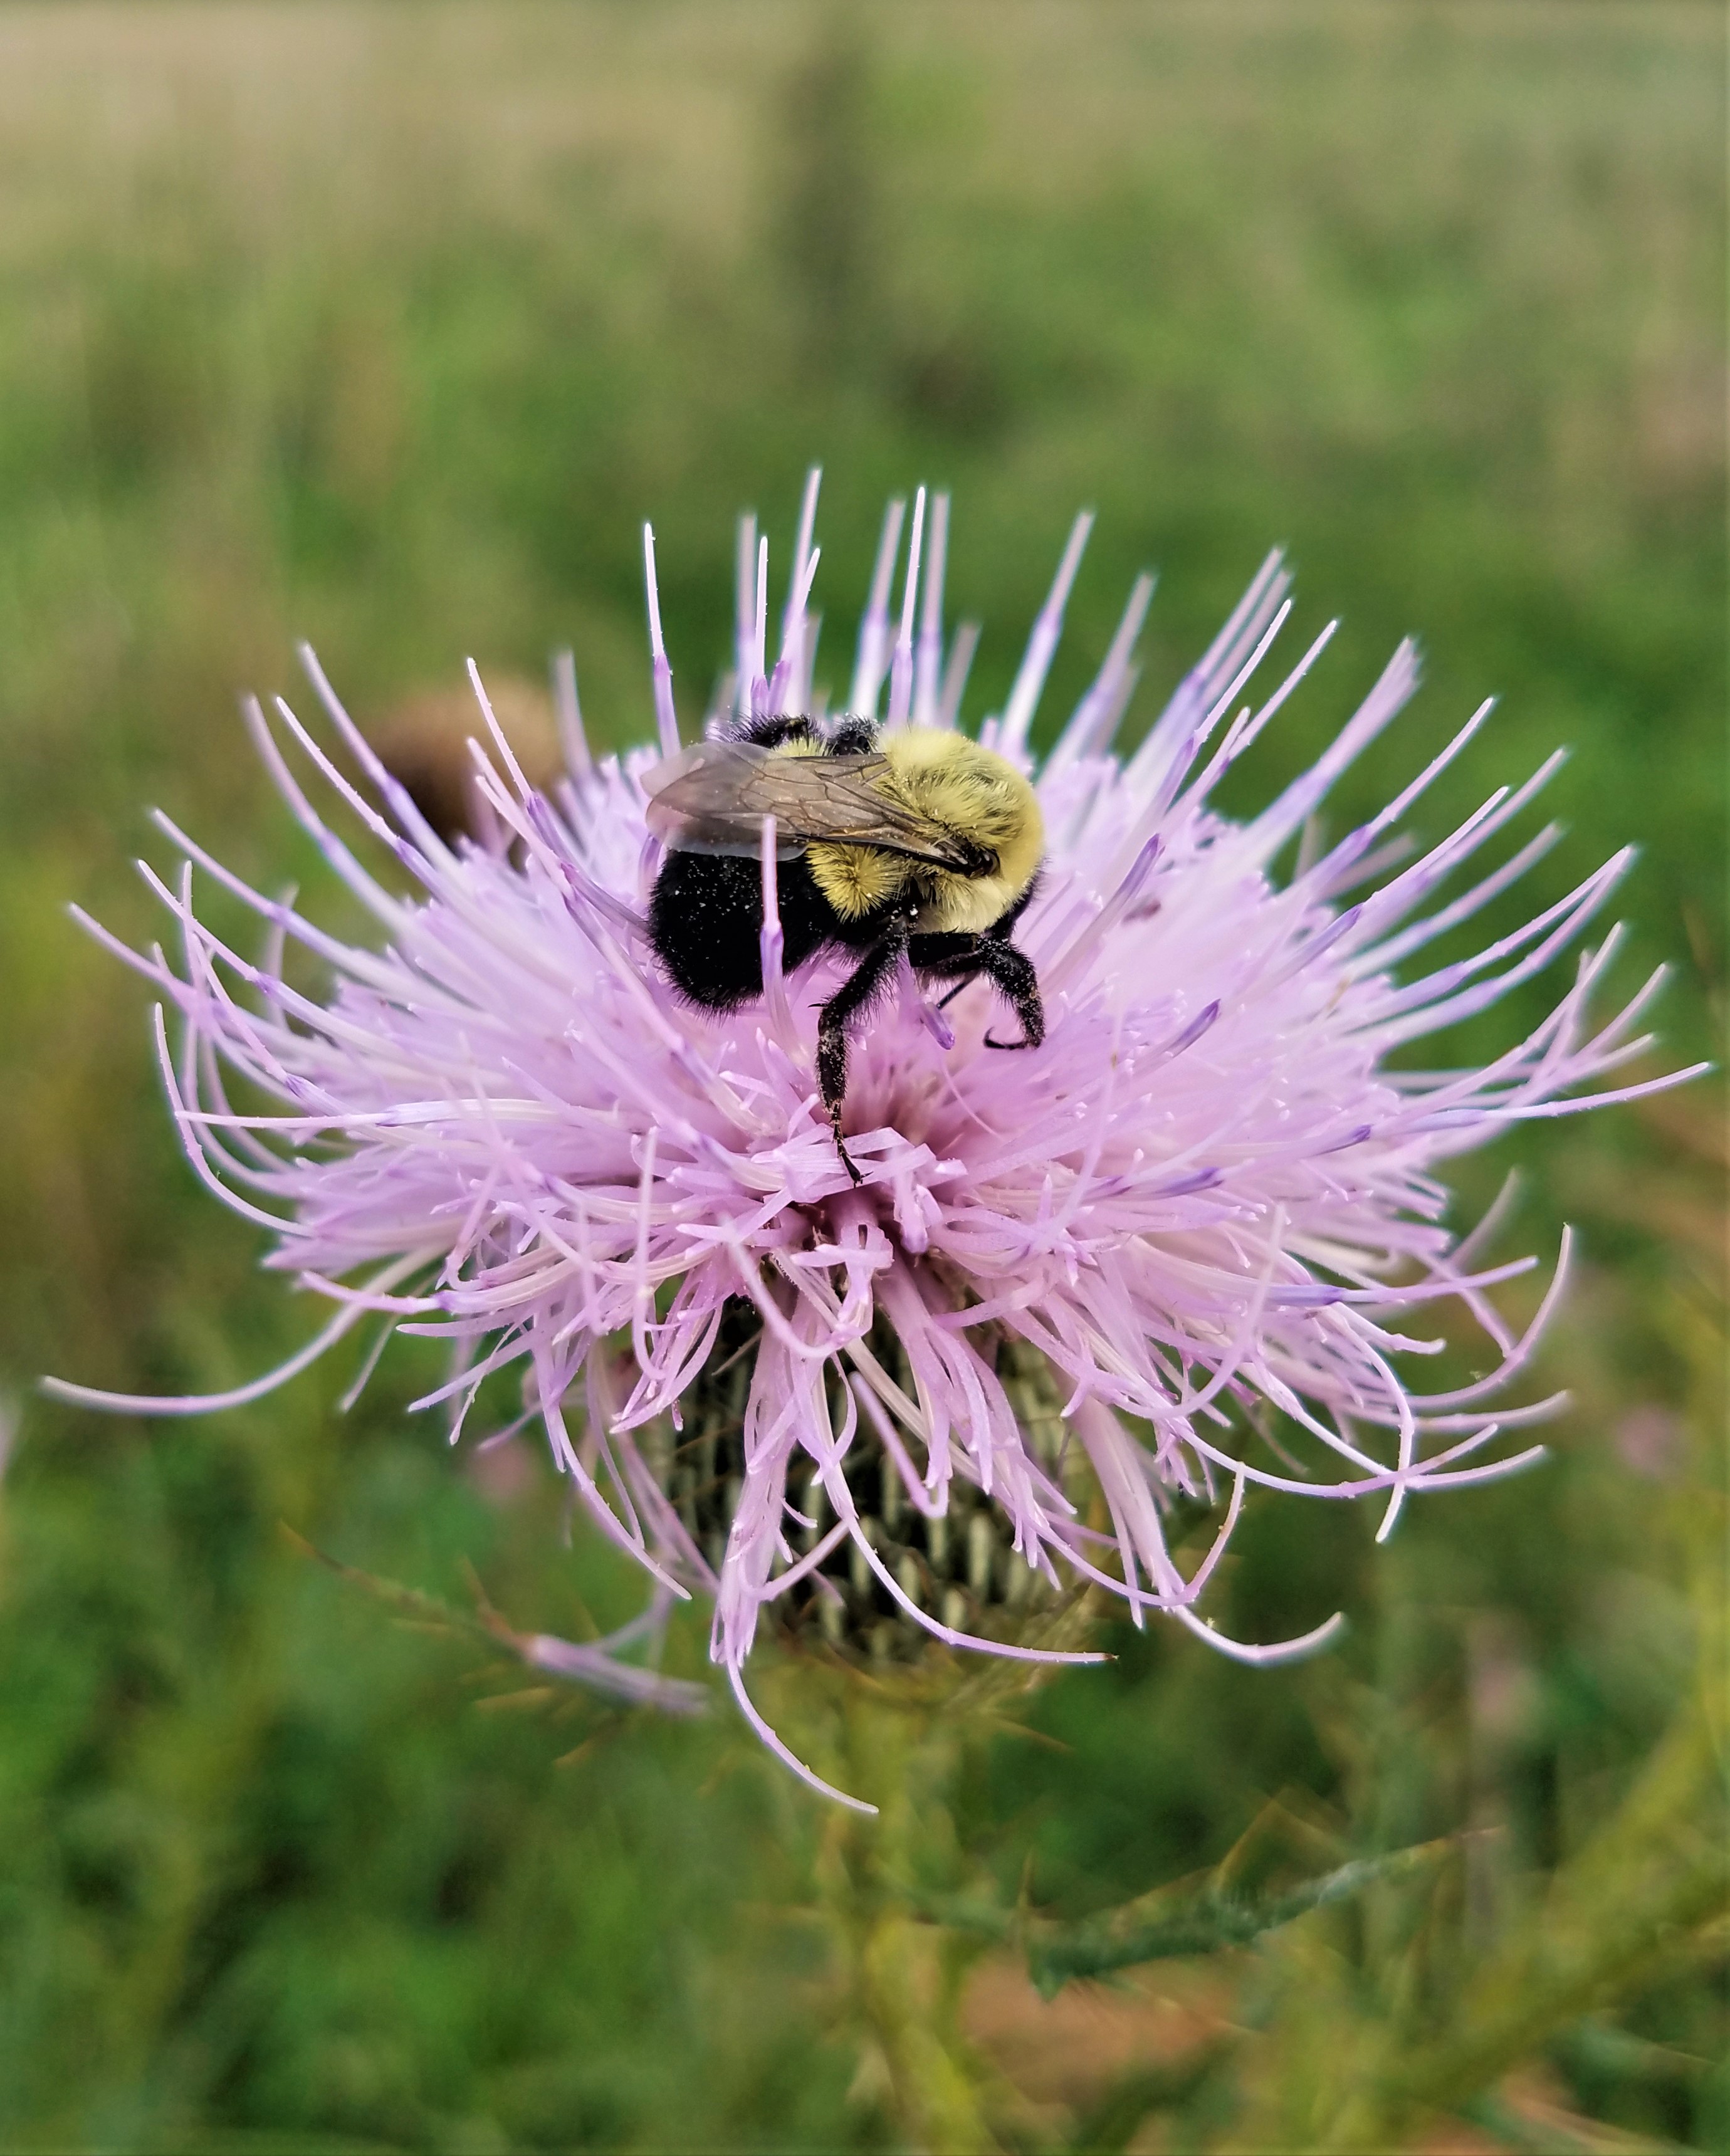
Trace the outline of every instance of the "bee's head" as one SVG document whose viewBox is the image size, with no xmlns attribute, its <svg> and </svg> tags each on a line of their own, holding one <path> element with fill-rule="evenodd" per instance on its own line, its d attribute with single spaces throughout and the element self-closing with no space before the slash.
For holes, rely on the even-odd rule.
<svg viewBox="0 0 1730 2156">
<path fill-rule="evenodd" d="M 889 763 L 896 788 L 919 813 L 939 824 L 968 851 L 968 866 L 954 872 L 961 879 L 991 888 L 978 894 L 979 919 L 956 920 L 952 927 L 983 927 L 998 916 L 1030 885 L 1044 851 L 1043 820 L 1036 796 L 1028 778 L 1009 762 L 957 732 L 937 728 L 910 728 L 885 734 L 878 746 Z"/>
</svg>

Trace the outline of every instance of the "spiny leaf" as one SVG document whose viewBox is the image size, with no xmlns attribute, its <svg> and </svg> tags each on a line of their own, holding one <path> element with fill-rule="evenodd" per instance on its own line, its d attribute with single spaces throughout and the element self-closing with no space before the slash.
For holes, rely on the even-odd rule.
<svg viewBox="0 0 1730 2156">
<path fill-rule="evenodd" d="M 1224 1947 L 1247 1944 L 1264 1933 L 1318 1908 L 1353 1898 L 1370 1887 L 1409 1876 L 1437 1863 L 1457 1845 L 1459 1837 L 1448 1837 L 1377 1856 L 1357 1859 L 1277 1892 L 1248 1895 L 1221 1882 L 1219 1871 L 1204 1875 L 1199 1882 L 1177 1881 L 1106 1913 L 1073 1925 L 1037 1922 L 1028 1928 L 1026 1943 L 1030 1975 L 1038 1990 L 1049 1998 L 1074 1979 L 1097 1976 L 1152 1960 L 1214 1952 Z"/>
<path fill-rule="evenodd" d="M 1455 1835 L 1343 1864 L 1276 1891 L 1251 1892 L 1236 1883 L 1240 1852 L 1235 1850 L 1217 1868 L 1163 1887 L 1117 1907 L 1075 1923 L 1059 1922 L 970 1896 L 921 1896 L 914 1898 L 923 1916 L 955 1929 L 1024 1948 L 1034 1986 L 1049 1999 L 1071 1979 L 1101 1976 L 1147 1961 L 1205 1953 L 1251 1943 L 1262 1934 L 1321 1907 L 1352 1899 L 1374 1886 L 1397 1881 L 1431 1867 L 1459 1845 L 1463 1837 Z"/>
</svg>

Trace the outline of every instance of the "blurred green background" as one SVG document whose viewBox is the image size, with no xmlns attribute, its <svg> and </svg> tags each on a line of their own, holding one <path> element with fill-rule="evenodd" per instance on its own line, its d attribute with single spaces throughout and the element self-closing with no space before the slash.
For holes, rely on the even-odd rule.
<svg viewBox="0 0 1730 2156">
<path fill-rule="evenodd" d="M 591 732 L 617 746 L 650 730 L 638 527 L 655 520 L 675 685 L 689 724 L 725 655 L 735 512 L 757 508 L 783 562 L 803 468 L 822 461 L 827 672 L 843 676 L 884 497 L 923 480 L 952 488 L 952 608 L 985 622 L 969 711 L 998 700 L 1076 507 L 1101 512 L 1046 706 L 1066 711 L 1142 565 L 1161 571 L 1132 734 L 1207 640 L 1271 542 L 1292 547 L 1302 634 L 1340 611 L 1343 634 L 1233 797 L 1247 807 L 1311 757 L 1405 631 L 1424 639 L 1429 685 L 1337 806 L 1378 806 L 1487 692 L 1503 709 L 1423 827 L 1573 745 L 1550 800 L 1573 835 L 1530 879 L 1529 908 L 1637 839 L 1624 988 L 1667 957 L 1666 1055 L 1715 1055 L 1721 1027 L 1725 844 L 1722 28 L 1705 5 L 778 6 L 0 8 L 0 1387 L 12 1431 L 0 1568 L 0 2143 L 21 2148 L 835 2148 L 892 2143 L 854 2069 L 805 1900 L 822 1811 L 730 1717 L 665 1727 L 529 1691 L 464 1635 L 415 1628 L 293 1548 L 282 1522 L 350 1564 L 471 1608 L 468 1568 L 513 1623 L 578 1635 L 629 1607 L 633 1583 L 562 1522 L 560 1494 L 532 1454 L 465 1460 L 403 1411 L 424 1368 L 401 1346 L 346 1419 L 347 1357 L 245 1411 L 151 1426 L 54 1409 L 30 1391 L 44 1369 L 129 1389 L 210 1389 L 259 1372 L 306 1335 L 314 1310 L 256 1272 L 259 1241 L 193 1183 L 157 1096 L 142 990 L 64 921 L 73 898 L 134 942 L 162 932 L 126 857 L 166 858 L 142 812 L 158 802 L 254 881 L 299 881 L 327 921 L 355 926 L 244 747 L 235 691 L 296 690 L 290 646 L 304 634 L 365 720 L 462 673 L 540 679 L 552 647 L 574 645 Z M 1040 1695 L 1038 1742 L 1004 1738 L 969 1772 L 959 1824 L 973 1860 L 1043 1906 L 1079 1913 L 1219 1858 L 1271 1792 L 1293 1790 L 1346 1848 L 1490 1829 L 1453 1916 L 1436 2015 L 1625 1799 L 1700 1686 L 1712 1687 L 1722 1099 L 1712 1080 L 1666 1107 L 1558 1125 L 1461 1173 L 1468 1215 L 1517 1154 L 1534 1173 L 1507 1254 L 1582 1222 L 1587 1261 L 1539 1380 L 1576 1390 L 1547 1468 L 1511 1486 L 1415 1507 L 1388 1549 L 1334 1507 L 1268 1504 L 1251 1519 L 1217 1607 L 1263 1636 L 1347 1607 L 1353 1635 L 1322 1662 L 1255 1675 L 1162 1632 Z M 1722 1933 L 1706 1928 L 1533 2036 L 1515 2078 L 1427 2148 L 1720 2146 L 1730 2132 Z M 1395 1951 L 1368 1928 L 1327 1948 L 1340 2012 L 1381 2026 Z M 980 2043 L 1031 2060 L 1046 2008 L 994 1970 Z M 1264 2056 L 1301 2017 L 1247 1960 L 1217 2015 L 1262 2021 Z M 1096 2094 L 1084 2020 L 1040 2115 L 1068 2133 Z M 1559 976 L 1460 1043 L 1464 1053 L 1540 1016 Z M 699 1621 L 675 1632 L 676 1666 L 701 1666 Z"/>
</svg>

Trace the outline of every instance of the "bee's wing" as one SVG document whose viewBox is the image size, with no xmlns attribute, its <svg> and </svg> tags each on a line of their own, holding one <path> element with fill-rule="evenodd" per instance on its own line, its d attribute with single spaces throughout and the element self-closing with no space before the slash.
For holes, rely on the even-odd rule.
<svg viewBox="0 0 1730 2156">
<path fill-rule="evenodd" d="M 801 757 L 774 752 L 748 743 L 722 740 L 699 742 L 654 768 L 645 778 L 649 829 L 670 848 L 756 855 L 765 817 L 775 817 L 778 850 L 787 853 L 811 840 L 877 846 L 947 869 L 963 870 L 970 859 L 946 827 L 912 810 L 879 786 L 890 767 L 885 757 L 874 753 Z"/>
</svg>

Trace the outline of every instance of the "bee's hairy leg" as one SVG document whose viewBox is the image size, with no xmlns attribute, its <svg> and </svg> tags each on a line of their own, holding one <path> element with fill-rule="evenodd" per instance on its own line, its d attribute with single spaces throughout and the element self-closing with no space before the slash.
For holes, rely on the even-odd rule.
<svg viewBox="0 0 1730 2156">
<path fill-rule="evenodd" d="M 981 953 L 982 937 L 977 934 L 951 932 L 913 938 L 909 955 L 916 972 L 927 979 L 953 981 L 954 984 L 937 1000 L 935 1008 L 941 1012 L 986 971 L 986 962 Z"/>
<path fill-rule="evenodd" d="M 1034 968 L 1026 956 L 1009 942 L 987 942 L 982 948 L 983 968 L 1001 995 L 1012 1005 L 1020 1023 L 1023 1037 L 1019 1041 L 1003 1042 L 987 1033 L 983 1045 L 995 1050 L 1035 1048 L 1041 1045 L 1045 1034 L 1044 1009 Z"/>
<path fill-rule="evenodd" d="M 769 750 L 791 744 L 810 742 L 816 736 L 809 718 L 801 716 L 759 716 L 746 720 L 738 730 L 738 737 L 756 747 Z"/>
<path fill-rule="evenodd" d="M 862 1187 L 864 1180 L 846 1147 L 841 1124 L 841 1111 L 839 1103 L 830 1109 L 830 1119 L 835 1149 L 855 1187 Z"/>
<path fill-rule="evenodd" d="M 846 1091 L 848 1059 L 847 1026 L 851 1019 L 867 1008 L 886 988 L 909 943 L 906 922 L 898 920 L 890 924 L 881 939 L 867 951 L 852 975 L 821 1009 L 818 1028 L 817 1075 L 839 1156 L 855 1186 L 864 1181 L 846 1149 L 841 1127 L 841 1115 Z"/>
<path fill-rule="evenodd" d="M 844 716 L 829 725 L 824 737 L 829 754 L 839 756 L 873 752 L 877 745 L 877 728 L 874 721 L 860 716 Z"/>
<path fill-rule="evenodd" d="M 942 1009 L 974 979 L 984 975 L 1015 1011 L 1023 1028 L 1023 1040 L 1004 1043 L 987 1034 L 984 1045 L 998 1050 L 1040 1046 L 1045 1034 L 1044 1010 L 1034 968 L 1026 956 L 999 934 L 1001 925 L 967 940 L 949 937 L 915 939 L 910 955 L 916 969 L 932 977 L 957 981 L 937 1007 Z"/>
</svg>

